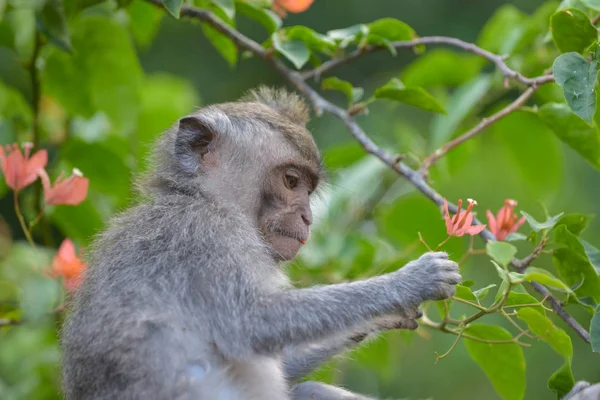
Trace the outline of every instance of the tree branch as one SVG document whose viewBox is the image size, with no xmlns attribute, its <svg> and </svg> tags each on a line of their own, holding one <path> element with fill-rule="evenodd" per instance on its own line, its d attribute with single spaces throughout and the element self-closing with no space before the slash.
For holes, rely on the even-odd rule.
<svg viewBox="0 0 600 400">
<path fill-rule="evenodd" d="M 482 132 L 488 127 L 520 108 L 535 92 L 539 87 L 535 85 L 530 87 L 511 103 L 488 118 L 485 118 L 478 124 L 470 130 L 462 135 L 452 140 L 433 152 L 422 162 L 419 172 L 424 176 L 426 176 L 428 169 L 438 160 L 446 155 L 451 150 L 470 139 Z"/>
<path fill-rule="evenodd" d="M 442 44 L 456 47 L 484 58 L 495 64 L 502 72 L 506 78 L 514 79 L 528 86 L 534 86 L 553 81 L 554 77 L 551 75 L 544 75 L 534 78 L 529 78 L 525 77 L 520 73 L 510 68 L 505 61 L 506 57 L 494 54 L 473 44 L 456 38 L 440 36 L 432 36 L 430 37 L 423 37 L 409 41 L 400 41 L 391 43 L 391 46 L 396 49 L 400 49 L 413 48 L 419 45 L 425 45 L 429 44 L 438 45 Z M 303 79 L 318 78 L 325 73 L 340 65 L 347 63 L 363 56 L 377 51 L 387 49 L 387 47 L 381 46 L 368 45 L 357 49 L 345 56 L 330 60 L 317 67 L 302 74 Z"/>
<path fill-rule="evenodd" d="M 311 87 L 306 82 L 307 76 L 289 68 L 269 51 L 265 50 L 261 45 L 229 26 L 209 11 L 184 5 L 181 9 L 181 15 L 193 18 L 207 23 L 231 39 L 240 49 L 247 50 L 268 63 L 283 76 L 286 81 L 291 84 L 309 100 L 318 115 L 327 112 L 338 118 L 366 152 L 373 155 L 410 182 L 422 193 L 440 207 L 443 205 L 443 197 L 425 182 L 421 174 L 404 163 L 396 156 L 386 152 L 375 144 L 347 111 L 324 99 Z M 393 44 L 397 48 L 409 48 L 421 44 L 450 44 L 482 56 L 494 62 L 505 75 L 529 86 L 533 86 L 553 81 L 553 75 L 546 75 L 535 78 L 526 78 L 506 65 L 503 57 L 495 55 L 472 44 L 454 38 L 438 37 L 427 37 L 408 42 L 397 42 Z M 564 310 L 561 305 L 544 286 L 532 281 L 532 287 L 548 300 L 557 314 L 585 340 L 589 343 L 590 339 L 588 332 Z M 358 54 L 352 53 L 343 59 L 337 59 L 333 65 L 334 59 L 324 71 L 328 70 L 340 64 L 357 58 L 364 54 L 379 50 L 378 47 L 366 46 Z M 486 229 L 479 234 L 485 240 L 495 240 L 494 235 Z M 160 0 L 145 0 L 161 8 Z M 450 211 L 454 213 L 458 210 L 456 205 L 449 204 Z M 477 225 L 482 223 L 474 217 L 473 224 Z"/>
</svg>

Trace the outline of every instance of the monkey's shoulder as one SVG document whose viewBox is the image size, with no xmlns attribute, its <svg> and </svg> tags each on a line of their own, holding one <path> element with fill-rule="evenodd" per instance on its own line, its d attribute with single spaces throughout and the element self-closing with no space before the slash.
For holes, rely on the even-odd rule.
<svg viewBox="0 0 600 400">
<path fill-rule="evenodd" d="M 227 260 L 237 263 L 237 255 L 243 254 L 246 259 L 261 258 L 267 253 L 264 244 L 255 228 L 240 215 L 230 212 L 223 212 L 217 205 L 195 201 L 168 202 L 137 205 L 123 212 L 111 220 L 107 229 L 96 238 L 94 248 L 106 258 L 116 259 L 121 258 L 134 259 L 141 263 L 154 262 L 205 263 Z"/>
</svg>

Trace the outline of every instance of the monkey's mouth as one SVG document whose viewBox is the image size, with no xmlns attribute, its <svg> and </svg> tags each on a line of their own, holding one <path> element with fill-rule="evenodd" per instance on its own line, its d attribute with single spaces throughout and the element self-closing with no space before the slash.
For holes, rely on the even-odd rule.
<svg viewBox="0 0 600 400">
<path fill-rule="evenodd" d="M 309 238 L 310 234 L 310 231 L 308 234 L 304 233 L 301 234 L 297 233 L 290 232 L 278 230 L 272 232 L 272 235 L 284 237 L 296 240 L 304 246 L 307 242 Z"/>
</svg>

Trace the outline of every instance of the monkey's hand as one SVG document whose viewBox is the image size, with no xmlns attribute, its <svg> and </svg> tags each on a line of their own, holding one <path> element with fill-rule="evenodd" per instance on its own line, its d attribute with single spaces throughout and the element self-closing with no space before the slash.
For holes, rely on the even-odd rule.
<svg viewBox="0 0 600 400">
<path fill-rule="evenodd" d="M 414 309 L 408 310 L 402 313 L 384 316 L 375 318 L 372 322 L 373 330 L 376 332 L 401 329 L 414 330 L 418 327 L 417 319 L 421 317 L 423 313 L 419 307 Z"/>
<path fill-rule="evenodd" d="M 427 252 L 418 259 L 409 263 L 401 269 L 395 272 L 397 279 L 398 289 L 401 301 L 400 308 L 404 313 L 408 309 L 415 309 L 423 302 L 429 300 L 442 300 L 451 297 L 455 292 L 455 285 L 461 282 L 461 277 L 458 271 L 458 263 L 448 259 L 447 253 L 443 252 Z"/>
<path fill-rule="evenodd" d="M 374 338 L 380 333 L 384 331 L 401 329 L 414 330 L 418 327 L 417 319 L 423 315 L 421 308 L 413 308 L 394 314 L 377 317 L 373 319 L 366 325 L 364 329 L 360 329 L 349 337 L 352 342 L 359 343 L 369 338 Z"/>
</svg>

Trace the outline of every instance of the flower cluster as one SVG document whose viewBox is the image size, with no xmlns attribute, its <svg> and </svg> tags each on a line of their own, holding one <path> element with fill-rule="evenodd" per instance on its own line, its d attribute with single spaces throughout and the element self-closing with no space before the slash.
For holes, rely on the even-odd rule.
<svg viewBox="0 0 600 400">
<path fill-rule="evenodd" d="M 482 232 L 486 227 L 486 225 L 472 225 L 474 217 L 471 212 L 474 205 L 478 205 L 475 200 L 469 199 L 467 209 L 461 212 L 463 200 L 459 199 L 457 204 L 458 210 L 456 214 L 451 217 L 448 206 L 448 202 L 444 198 L 444 218 L 448 235 L 460 237 L 466 234 L 471 235 L 476 235 Z M 516 232 L 519 228 L 527 220 L 523 217 L 519 219 L 517 214 L 514 212 L 517 202 L 511 199 L 506 199 L 503 206 L 494 217 L 490 210 L 487 210 L 487 214 L 489 230 L 492 232 L 498 241 L 504 241 L 509 234 Z"/>
<path fill-rule="evenodd" d="M 23 154 L 16 143 L 11 146 L 7 144 L 5 148 L 0 147 L 0 166 L 5 177 L 7 186 L 16 192 L 18 192 L 36 181 L 39 176 L 41 178 L 44 190 L 44 197 L 46 204 L 53 205 L 76 205 L 82 202 L 87 196 L 89 181 L 83 176 L 79 170 L 74 169 L 71 177 L 64 179 L 60 175 L 54 185 L 51 185 L 49 177 L 45 170 L 48 158 L 46 150 L 40 150 L 31 155 L 32 143 L 27 143 L 23 144 Z"/>
<path fill-rule="evenodd" d="M 16 143 L 4 147 L 0 146 L 0 167 L 5 177 L 7 186 L 15 192 L 15 209 L 23 230 L 31 245 L 35 246 L 31 234 L 31 229 L 43 214 L 43 209 L 35 221 L 27 226 L 18 206 L 18 193 L 40 178 L 43 188 L 45 205 L 78 205 L 87 197 L 89 182 L 78 169 L 74 168 L 71 176 L 66 178 L 61 175 L 52 184 L 45 169 L 48 161 L 47 150 L 40 150 L 32 154 L 33 145 L 29 143 L 23 144 L 23 153 Z M 69 239 L 65 239 L 61 245 L 52 263 L 51 276 L 62 277 L 67 290 L 72 291 L 79 285 L 82 273 L 87 266 L 76 256 L 74 243 Z"/>
<path fill-rule="evenodd" d="M 51 275 L 57 277 L 62 277 L 67 291 L 73 291 L 78 287 L 82 279 L 82 275 L 87 266 L 77 255 L 75 249 L 73 242 L 69 239 L 65 239 L 62 243 L 56 255 L 53 260 L 52 266 Z"/>
<path fill-rule="evenodd" d="M 287 12 L 296 13 L 300 13 L 306 11 L 315 0 L 275 0 L 273 4 L 273 9 L 279 16 L 285 17 Z"/>
<path fill-rule="evenodd" d="M 525 217 L 518 218 L 518 215 L 513 211 L 517 203 L 515 200 L 510 199 L 506 199 L 503 206 L 499 211 L 495 217 L 490 210 L 487 210 L 487 216 L 490 230 L 495 236 L 498 241 L 503 241 L 508 235 L 517 231 L 522 224 L 526 221 Z"/>
<path fill-rule="evenodd" d="M 478 225 L 474 226 L 472 225 L 473 219 L 473 215 L 471 212 L 473 206 L 477 204 L 476 200 L 468 199 L 468 205 L 466 211 L 461 211 L 462 205 L 462 200 L 458 199 L 458 212 L 452 217 L 450 217 L 447 200 L 444 198 L 444 208 L 445 212 L 444 217 L 446 224 L 447 232 L 449 236 L 455 236 L 460 237 L 465 234 L 476 235 L 485 229 L 486 225 Z"/>
</svg>

